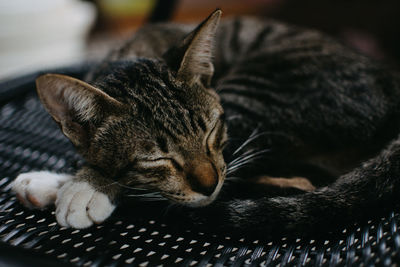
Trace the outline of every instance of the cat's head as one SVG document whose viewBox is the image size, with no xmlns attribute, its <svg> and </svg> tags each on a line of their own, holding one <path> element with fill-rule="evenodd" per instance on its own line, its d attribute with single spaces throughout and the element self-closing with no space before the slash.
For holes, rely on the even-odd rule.
<svg viewBox="0 0 400 267">
<path fill-rule="evenodd" d="M 130 62 L 119 62 L 111 64 L 102 75 L 90 84 L 70 77 L 54 74 L 46 74 L 37 79 L 38 94 L 44 106 L 60 126 L 63 132 L 72 142 L 90 165 L 104 172 L 105 176 L 124 184 L 150 188 L 177 202 L 192 206 L 203 206 L 213 201 L 221 188 L 225 175 L 226 165 L 223 158 L 222 151 L 227 138 L 223 112 L 218 95 L 209 86 L 213 73 L 212 54 L 214 37 L 222 11 L 216 10 L 181 42 L 167 51 L 163 59 L 149 59 L 139 58 Z"/>
</svg>

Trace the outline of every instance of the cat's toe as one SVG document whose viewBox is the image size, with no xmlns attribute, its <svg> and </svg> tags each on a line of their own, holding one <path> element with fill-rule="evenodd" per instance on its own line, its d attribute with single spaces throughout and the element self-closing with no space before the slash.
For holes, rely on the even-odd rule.
<svg viewBox="0 0 400 267">
<path fill-rule="evenodd" d="M 104 194 L 95 190 L 89 183 L 80 181 L 72 181 L 65 184 L 61 189 L 58 195 L 56 205 L 57 206 L 56 215 L 57 220 L 61 226 L 81 229 L 89 227 L 94 223 L 98 223 L 103 221 L 110 216 L 115 207 L 110 201 L 108 197 Z"/>
<path fill-rule="evenodd" d="M 114 210 L 116 206 L 112 204 L 108 196 L 103 193 L 99 192 L 95 192 L 92 198 L 87 207 L 87 211 L 88 215 L 94 223 L 100 223 L 102 222 L 109 217 Z"/>
<path fill-rule="evenodd" d="M 45 198 L 41 198 L 40 195 L 37 194 L 33 195 L 31 193 L 27 192 L 26 194 L 26 198 L 29 202 L 29 203 L 35 207 L 39 208 L 43 208 L 44 207 L 50 203 L 52 203 L 55 198 L 55 194 L 47 195 L 45 195 Z M 34 191 L 33 193 L 35 193 Z"/>
<path fill-rule="evenodd" d="M 78 204 L 76 199 L 82 199 L 82 195 L 87 197 L 86 199 L 92 195 L 94 191 L 90 187 L 87 182 L 80 182 L 70 181 L 65 184 L 60 190 L 57 195 L 56 208 L 56 218 L 59 224 L 64 227 L 68 227 L 73 226 L 76 228 L 83 228 L 88 227 L 91 225 L 86 215 L 86 212 L 83 213 L 82 210 L 86 203 L 82 203 Z"/>
<path fill-rule="evenodd" d="M 32 172 L 20 174 L 15 180 L 12 185 L 12 189 L 22 204 L 30 208 L 39 208 L 41 209 L 51 204 L 53 204 L 56 198 L 57 191 L 59 187 L 58 182 L 54 177 L 47 172 Z"/>
<path fill-rule="evenodd" d="M 76 192 L 72 198 L 67 211 L 66 218 L 67 223 L 70 227 L 79 229 L 84 228 L 90 227 L 94 222 L 89 217 L 87 211 L 87 206 L 91 199 L 95 191 L 89 184 L 85 183 L 80 183 L 81 185 L 80 191 Z"/>
</svg>

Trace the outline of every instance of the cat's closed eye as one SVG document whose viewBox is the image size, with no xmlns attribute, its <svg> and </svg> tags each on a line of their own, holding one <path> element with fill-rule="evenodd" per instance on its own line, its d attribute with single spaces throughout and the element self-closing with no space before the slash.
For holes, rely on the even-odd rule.
<svg viewBox="0 0 400 267">
<path fill-rule="evenodd" d="M 208 155 L 214 150 L 219 150 L 223 149 L 226 144 L 227 140 L 226 132 L 223 117 L 223 115 L 221 115 L 222 120 L 221 118 L 217 121 L 208 135 L 206 139 L 206 150 Z"/>
<path fill-rule="evenodd" d="M 139 165 L 141 163 L 146 165 L 148 166 L 153 164 L 155 166 L 164 165 L 167 163 L 171 163 L 174 168 L 178 171 L 183 171 L 183 163 L 182 163 L 176 159 L 171 157 L 160 157 L 156 158 L 148 158 L 142 159 L 139 161 Z"/>
</svg>

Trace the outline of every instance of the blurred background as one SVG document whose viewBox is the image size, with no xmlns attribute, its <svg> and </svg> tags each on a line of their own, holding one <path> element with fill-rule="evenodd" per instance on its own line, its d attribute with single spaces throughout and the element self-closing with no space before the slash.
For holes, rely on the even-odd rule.
<svg viewBox="0 0 400 267">
<path fill-rule="evenodd" d="M 222 9 L 225 17 L 235 15 L 255 15 L 273 18 L 299 25 L 315 28 L 335 36 L 354 48 L 379 60 L 383 60 L 397 68 L 400 66 L 400 0 L 394 0 L 241 0 L 92 0 L 0 0 L 0 81 L 33 71 L 51 67 L 64 66 L 90 60 L 98 60 L 105 56 L 109 49 L 117 46 L 132 34 L 135 29 L 144 23 L 168 21 L 183 22 L 199 22 L 217 7 Z"/>
</svg>

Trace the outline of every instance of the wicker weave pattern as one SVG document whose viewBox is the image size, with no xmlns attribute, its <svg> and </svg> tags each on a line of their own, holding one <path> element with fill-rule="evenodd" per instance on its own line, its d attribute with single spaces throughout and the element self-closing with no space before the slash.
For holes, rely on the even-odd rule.
<svg viewBox="0 0 400 267">
<path fill-rule="evenodd" d="M 57 260 L 81 266 L 98 265 L 116 266 L 129 265 L 152 266 L 156 265 L 171 266 L 175 265 L 192 266 L 263 266 L 267 265 L 296 266 L 311 265 L 316 266 L 325 265 L 329 266 L 340 265 L 383 265 L 390 266 L 400 261 L 400 239 L 398 223 L 399 213 L 394 211 L 383 218 L 373 218 L 367 223 L 342 232 L 339 237 L 319 240 L 309 240 L 284 237 L 279 240 L 270 241 L 249 239 L 246 235 L 234 237 L 228 233 L 221 235 L 199 232 L 190 228 L 178 228 L 160 221 L 157 210 L 146 212 L 142 211 L 144 206 L 120 208 L 106 223 L 84 230 L 76 230 L 59 227 L 55 220 L 53 208 L 42 211 L 31 211 L 24 208 L 10 192 L 9 184 L 18 173 L 34 170 L 73 171 L 81 161 L 66 138 L 62 135 L 57 126 L 43 109 L 34 92 L 34 75 L 25 84 L 26 89 L 22 95 L 0 106 L 0 242 L 14 246 L 22 247 L 39 255 L 46 255 Z M 7 83 L 0 86 L 0 96 L 9 90 Z"/>
</svg>

